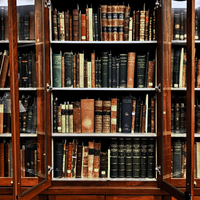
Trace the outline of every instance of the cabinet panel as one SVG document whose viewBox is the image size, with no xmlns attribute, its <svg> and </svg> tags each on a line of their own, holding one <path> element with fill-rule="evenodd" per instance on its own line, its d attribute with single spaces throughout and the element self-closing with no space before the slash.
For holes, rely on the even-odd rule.
<svg viewBox="0 0 200 200">
<path fill-rule="evenodd" d="M 141 200 L 155 200 L 154 196 L 106 196 L 106 200 L 136 200 L 140 199 Z"/>
<path fill-rule="evenodd" d="M 79 199 L 84 200 L 105 200 L 105 197 L 104 196 L 92 195 L 51 195 L 50 197 L 49 195 L 49 200 L 66 200 L 64 199 L 73 200 L 81 200 Z"/>
</svg>

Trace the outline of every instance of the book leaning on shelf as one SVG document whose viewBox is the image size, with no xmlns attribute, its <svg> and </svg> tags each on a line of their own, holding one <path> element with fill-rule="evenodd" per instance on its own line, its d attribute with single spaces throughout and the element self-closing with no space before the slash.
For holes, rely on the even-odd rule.
<svg viewBox="0 0 200 200">
<path fill-rule="evenodd" d="M 58 54 L 52 54 L 52 65 L 53 87 L 95 88 L 135 88 L 133 87 L 142 88 L 154 88 L 155 66 L 155 61 L 149 59 L 149 53 L 141 55 L 137 55 L 136 52 L 121 53 L 118 57 L 112 55 L 112 52 L 107 52 L 101 52 L 100 60 L 97 56 L 95 52 L 92 52 L 90 59 L 86 58 L 84 53 L 80 53 L 66 52 Z"/>
<path fill-rule="evenodd" d="M 82 99 L 78 102 L 70 102 L 59 103 L 57 96 L 53 102 L 53 132 L 56 133 L 121 133 L 132 133 L 136 132 L 147 133 L 155 133 L 155 98 L 149 98 L 149 94 L 146 94 L 145 100 L 137 97 L 125 96 L 120 99 L 116 98 L 111 98 L 111 100 L 93 99 Z"/>
<path fill-rule="evenodd" d="M 104 150 L 101 148 L 103 141 L 97 141 L 99 142 L 89 140 L 86 142 L 81 142 L 76 139 L 62 139 L 62 141 L 54 141 L 54 178 L 81 178 L 85 179 L 98 178 L 155 178 L 155 138 L 111 138 L 108 141 L 108 147 Z"/>
<path fill-rule="evenodd" d="M 61 12 L 56 9 L 52 10 L 52 40 L 59 41 L 147 41 L 156 40 L 157 36 L 156 35 L 156 25 L 157 21 L 156 16 L 156 10 L 131 10 L 130 5 L 105 5 L 100 5 L 96 8 L 86 5 L 84 10 L 80 10 L 78 4 L 77 8 L 74 8 L 70 11 L 69 9 Z"/>
</svg>

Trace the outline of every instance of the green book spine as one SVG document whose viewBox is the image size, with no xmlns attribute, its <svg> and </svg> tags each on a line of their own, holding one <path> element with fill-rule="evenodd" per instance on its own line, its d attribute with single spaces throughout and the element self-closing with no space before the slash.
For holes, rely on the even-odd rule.
<svg viewBox="0 0 200 200">
<path fill-rule="evenodd" d="M 137 88 L 144 88 L 145 80 L 145 71 L 146 59 L 146 55 L 138 55 L 137 58 Z"/>
<path fill-rule="evenodd" d="M 65 87 L 73 87 L 73 53 L 71 52 L 66 52 L 64 53 L 64 57 L 65 73 Z"/>
<path fill-rule="evenodd" d="M 133 138 L 133 155 L 132 159 L 133 157 L 132 161 L 133 167 L 132 165 L 133 169 L 133 178 L 140 178 L 140 138 Z"/>
<path fill-rule="evenodd" d="M 141 138 L 141 142 L 140 149 L 141 147 L 140 153 L 141 151 L 141 158 L 140 156 L 141 162 L 140 177 L 142 178 L 146 178 L 147 174 L 147 142 L 148 142 L 147 138 Z"/>
<path fill-rule="evenodd" d="M 102 87 L 107 88 L 108 86 L 108 53 L 106 52 L 102 52 Z"/>
<path fill-rule="evenodd" d="M 120 73 L 119 75 L 120 71 L 119 73 L 120 63 L 120 58 L 116 58 L 116 66 L 117 80 L 117 88 L 119 88 L 119 83 Z"/>
<path fill-rule="evenodd" d="M 180 140 L 177 140 L 173 142 L 173 178 L 181 178 L 181 172 L 182 158 L 181 160 L 182 154 L 182 144 Z"/>
<path fill-rule="evenodd" d="M 61 87 L 62 85 L 62 55 L 60 54 L 53 54 L 52 57 L 53 73 L 53 87 Z"/>
<path fill-rule="evenodd" d="M 112 71 L 111 76 L 112 80 L 111 85 L 112 88 L 116 88 L 117 86 L 117 74 L 116 61 L 116 57 L 112 57 Z"/>
<path fill-rule="evenodd" d="M 127 82 L 127 54 L 120 54 L 120 58 L 119 73 L 119 87 L 122 88 L 126 88 Z"/>
<path fill-rule="evenodd" d="M 147 178 L 154 178 L 155 176 L 155 142 L 154 138 L 148 138 L 147 154 Z"/>
<path fill-rule="evenodd" d="M 112 69 L 112 55 L 110 52 L 108 55 L 108 87 L 111 88 L 112 80 L 112 76 L 111 78 L 112 73 L 111 75 Z"/>
<path fill-rule="evenodd" d="M 101 59 L 99 59 L 98 62 L 98 87 L 101 88 L 102 86 L 102 74 L 101 76 L 102 72 Z"/>
</svg>

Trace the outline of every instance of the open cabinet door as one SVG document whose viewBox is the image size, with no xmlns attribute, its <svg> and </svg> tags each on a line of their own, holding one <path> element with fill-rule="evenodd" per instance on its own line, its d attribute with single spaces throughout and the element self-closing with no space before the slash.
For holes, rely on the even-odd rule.
<svg viewBox="0 0 200 200">
<path fill-rule="evenodd" d="M 158 111 L 158 142 L 158 152 L 162 152 L 158 159 L 158 171 L 159 169 L 158 181 L 159 187 L 167 192 L 172 196 L 179 200 L 188 199 L 193 199 L 194 195 L 194 163 L 195 159 L 194 152 L 194 148 L 195 106 L 194 108 L 195 100 L 195 34 L 195 0 L 182 1 L 168 0 L 163 0 L 160 12 L 162 19 L 157 23 L 162 23 L 162 30 L 159 30 L 158 36 L 159 40 L 158 47 L 162 55 L 159 59 L 159 65 L 158 82 L 161 86 L 161 91 L 158 95 L 159 100 Z M 187 24 L 187 27 L 183 27 Z"/>
<path fill-rule="evenodd" d="M 51 182 L 51 178 L 47 168 L 51 166 L 50 157 L 50 125 L 47 126 L 47 121 L 50 121 L 50 114 L 49 103 L 47 106 L 49 95 L 46 91 L 46 72 L 48 73 L 45 63 L 46 56 L 45 53 L 45 37 L 44 30 L 49 28 L 44 23 L 44 21 L 48 22 L 48 9 L 44 7 L 44 2 L 40 0 L 33 0 L 29 1 L 19 0 L 8 0 L 9 22 L 9 41 L 10 65 L 11 93 L 11 114 L 12 125 L 13 143 L 13 193 L 14 199 L 30 199 L 32 198 L 50 186 Z"/>
</svg>

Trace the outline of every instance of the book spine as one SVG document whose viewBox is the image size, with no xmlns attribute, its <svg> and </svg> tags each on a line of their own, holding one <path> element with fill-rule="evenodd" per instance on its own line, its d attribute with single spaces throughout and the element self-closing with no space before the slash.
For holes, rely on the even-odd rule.
<svg viewBox="0 0 200 200">
<path fill-rule="evenodd" d="M 95 121 L 94 119 L 95 125 L 95 133 L 102 133 L 102 112 L 103 106 L 102 108 L 103 101 L 101 100 L 95 100 Z"/>
<path fill-rule="evenodd" d="M 61 111 L 61 105 L 57 106 L 57 132 L 60 133 L 62 132 L 62 124 Z"/>
<path fill-rule="evenodd" d="M 101 64 L 102 68 L 102 87 L 107 88 L 108 86 L 108 53 L 106 52 L 102 52 L 102 57 L 101 62 L 102 60 L 102 66 Z"/>
<path fill-rule="evenodd" d="M 79 16 L 78 18 L 79 14 L 79 10 L 77 9 L 73 9 L 72 12 L 72 27 L 73 25 L 72 30 L 72 40 L 74 41 L 78 41 L 79 39 L 79 26 L 78 28 L 79 24 Z"/>
<path fill-rule="evenodd" d="M 77 58 L 76 57 L 78 56 L 74 55 L 73 56 L 73 87 L 76 88 L 77 84 L 77 76 L 76 78 L 77 70 L 77 61 L 76 63 Z"/>
<path fill-rule="evenodd" d="M 173 178 L 181 178 L 181 163 L 182 165 L 181 159 L 182 155 L 181 157 L 182 151 L 182 145 L 180 140 L 175 140 L 177 141 L 173 141 Z"/>
<path fill-rule="evenodd" d="M 125 177 L 128 178 L 132 178 L 132 169 L 133 171 L 132 164 L 132 154 L 133 156 L 132 147 L 132 139 L 130 138 L 125 138 L 124 146 L 125 154 Z"/>
<path fill-rule="evenodd" d="M 151 133 L 155 133 L 155 98 L 151 98 Z"/>
<path fill-rule="evenodd" d="M 135 36 L 136 30 L 136 14 L 134 10 L 133 13 L 133 24 L 132 31 L 133 29 L 132 34 L 132 40 L 135 41 L 136 39 L 136 34 Z"/>
<path fill-rule="evenodd" d="M 107 100 L 109 101 L 103 101 L 103 123 L 102 121 L 103 127 L 103 133 L 110 133 L 110 128 L 111 112 L 111 101 Z"/>
<path fill-rule="evenodd" d="M 79 86 L 80 88 L 84 88 L 84 54 L 83 53 L 79 53 Z"/>
<path fill-rule="evenodd" d="M 111 86 L 113 88 L 117 88 L 117 72 L 116 61 L 116 57 L 112 57 L 112 63 L 111 78 L 112 79 Z"/>
<path fill-rule="evenodd" d="M 133 17 L 130 17 L 129 22 L 129 30 L 128 37 L 128 41 L 132 41 L 133 40 L 132 35 L 133 37 Z"/>
<path fill-rule="evenodd" d="M 94 143 L 94 165 L 93 170 L 94 178 L 99 178 L 100 164 L 100 155 L 101 147 L 101 143 Z"/>
<path fill-rule="evenodd" d="M 128 52 L 127 71 L 127 88 L 134 88 L 134 81 L 135 67 L 135 63 L 136 53 L 134 52 Z"/>
<path fill-rule="evenodd" d="M 68 145 L 68 150 L 67 165 L 67 177 L 71 177 L 72 173 L 72 142 L 69 142 Z"/>
<path fill-rule="evenodd" d="M 143 40 L 148 41 L 149 39 L 149 10 L 148 10 L 146 11 L 145 12 L 145 39 Z"/>
<path fill-rule="evenodd" d="M 102 31 L 102 41 L 108 41 L 108 34 L 107 29 L 108 25 L 107 14 L 107 5 L 101 5 L 101 17 Z"/>
<path fill-rule="evenodd" d="M 55 98 L 53 102 L 53 133 L 56 133 L 57 131 L 57 100 L 59 99 Z"/>
<path fill-rule="evenodd" d="M 124 21 L 125 17 L 124 15 L 125 9 L 124 11 L 125 7 L 124 5 L 119 5 L 118 8 L 118 19 L 119 17 L 118 24 L 118 36 L 119 34 L 118 39 L 120 41 L 124 41 Z"/>
<path fill-rule="evenodd" d="M 81 41 L 86 41 L 86 14 L 81 14 Z"/>
<path fill-rule="evenodd" d="M 82 159 L 82 146 L 80 145 L 78 145 L 77 150 L 77 158 L 76 173 L 76 178 L 81 178 L 81 173 Z"/>
<path fill-rule="evenodd" d="M 88 18 L 89 32 L 89 41 L 93 41 L 93 8 L 88 8 Z"/>
<path fill-rule="evenodd" d="M 119 138 L 118 141 L 118 177 L 121 178 L 125 178 L 125 151 L 124 138 Z"/>
<path fill-rule="evenodd" d="M 107 178 L 108 176 L 108 164 L 109 166 L 108 161 L 108 152 L 100 152 L 100 162 L 99 177 L 102 178 Z"/>
<path fill-rule="evenodd" d="M 152 138 L 148 138 L 147 155 L 147 178 L 154 178 L 155 176 L 155 140 Z"/>
<path fill-rule="evenodd" d="M 66 133 L 69 133 L 69 105 L 67 101 L 67 105 L 66 103 L 65 107 L 66 105 L 65 110 L 65 129 Z"/>
<path fill-rule="evenodd" d="M 29 36 L 30 41 L 31 40 L 35 40 L 35 15 L 34 11 L 30 11 L 30 21 Z M 6 37 L 8 41 L 8 33 L 5 32 L 5 39 Z M 5 26 L 5 31 L 9 32 L 8 31 L 8 28 L 6 27 Z"/>
<path fill-rule="evenodd" d="M 87 87 L 90 88 L 91 88 L 92 81 L 91 68 L 91 61 L 88 61 L 87 64 Z"/>
<path fill-rule="evenodd" d="M 53 33 L 52 34 L 53 36 L 53 40 L 58 41 L 58 34 L 57 19 L 57 10 L 52 10 L 52 29 Z"/>
<path fill-rule="evenodd" d="M 77 159 L 77 139 L 73 139 L 72 144 L 72 158 L 71 173 L 71 177 L 74 178 L 76 177 L 76 173 Z"/>
<path fill-rule="evenodd" d="M 112 7 L 113 6 L 109 5 L 107 7 L 107 27 L 108 37 L 108 41 L 112 41 Z"/>
<path fill-rule="evenodd" d="M 108 55 L 108 87 L 111 88 L 112 84 L 112 75 L 111 77 L 112 71 L 112 55 L 110 52 Z"/>
<path fill-rule="evenodd" d="M 117 98 L 112 98 L 111 101 L 111 133 L 116 133 L 117 131 Z"/>
<path fill-rule="evenodd" d="M 62 56 L 61 61 L 62 65 L 61 63 L 62 67 L 62 85 L 61 83 L 62 87 L 65 87 L 65 67 L 64 56 Z"/>
<path fill-rule="evenodd" d="M 140 161 L 141 163 L 140 152 L 140 138 L 133 138 L 133 161 L 132 159 L 133 163 L 132 161 L 133 167 L 133 178 L 140 178 L 140 163 L 141 165 Z"/>
<path fill-rule="evenodd" d="M 88 157 L 89 147 L 87 146 L 83 146 L 82 155 L 82 162 L 81 177 L 83 178 L 87 178 L 88 176 Z"/>
<path fill-rule="evenodd" d="M 73 133 L 73 104 L 69 104 L 69 108 L 68 112 L 69 116 L 69 133 Z"/>
<path fill-rule="evenodd" d="M 60 12 L 62 13 L 59 13 L 60 27 L 60 41 L 65 41 L 65 29 L 64 16 L 64 12 Z"/>
<path fill-rule="evenodd" d="M 32 87 L 32 55 L 30 54 L 28 54 L 28 87 Z"/>
<path fill-rule="evenodd" d="M 73 132 L 76 133 L 81 133 L 81 107 L 80 102 L 74 102 L 73 105 L 73 119 L 74 117 L 73 124 Z"/>
<path fill-rule="evenodd" d="M 135 40 L 138 41 L 140 40 L 140 34 L 139 36 L 140 30 L 140 11 L 136 11 L 135 16 Z"/>
<path fill-rule="evenodd" d="M 95 41 L 96 41 L 100 40 L 98 39 L 99 37 L 99 29 L 98 22 L 99 24 L 98 19 L 98 14 L 96 13 L 94 13 L 94 21 L 95 35 Z"/>
<path fill-rule="evenodd" d="M 94 88 L 95 88 L 95 74 L 96 74 L 95 70 L 96 66 L 95 61 L 95 53 L 93 53 L 95 52 L 91 53 L 91 87 Z"/>
<path fill-rule="evenodd" d="M 145 78 L 145 67 L 146 59 L 146 55 L 138 55 L 137 58 L 137 88 L 144 88 Z"/>
<path fill-rule="evenodd" d="M 119 87 L 122 88 L 126 88 L 127 84 L 127 54 L 120 54 L 120 58 L 119 73 Z"/>
<path fill-rule="evenodd" d="M 111 138 L 110 147 L 110 177 L 113 178 L 117 178 L 118 176 L 118 142 L 117 138 Z"/>
<path fill-rule="evenodd" d="M 88 178 L 93 178 L 94 176 L 93 172 L 94 162 L 94 140 L 93 142 L 89 141 L 88 142 L 88 149 L 89 147 L 88 154 Z"/>
<path fill-rule="evenodd" d="M 148 68 L 147 83 L 147 88 L 153 88 L 154 84 L 155 70 L 155 61 L 149 61 L 148 64 Z"/>
<path fill-rule="evenodd" d="M 53 54 L 52 57 L 53 73 L 53 87 L 61 87 L 61 82 L 62 74 L 61 76 L 62 70 L 62 55 L 60 54 Z"/>
<path fill-rule="evenodd" d="M 64 16 L 65 28 L 65 40 L 68 41 L 70 40 L 70 20 L 69 11 L 65 11 L 67 12 L 64 12 Z"/>
<path fill-rule="evenodd" d="M 129 41 L 129 27 L 130 13 L 131 9 L 130 6 L 126 6 L 124 12 L 124 17 L 125 15 L 124 20 L 124 41 Z M 132 33 L 131 34 L 132 36 Z"/>
<path fill-rule="evenodd" d="M 116 5 L 112 5 L 112 41 L 119 41 L 118 25 L 119 24 L 118 13 L 118 6 Z"/>
<path fill-rule="evenodd" d="M 65 119 L 66 121 L 65 116 L 65 106 L 66 108 L 65 104 L 62 104 L 61 107 L 61 127 L 62 133 L 65 133 L 66 132 L 65 127 Z"/>
</svg>

